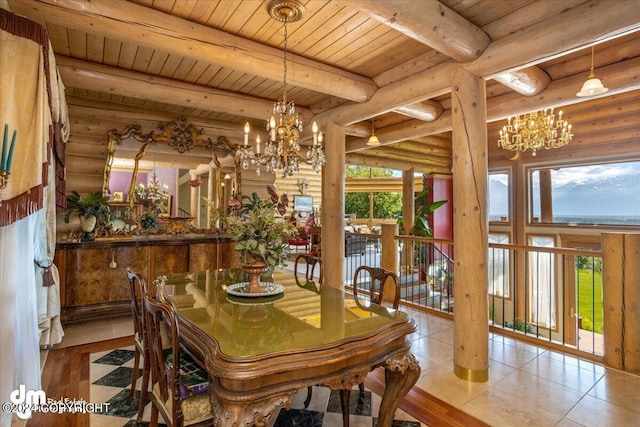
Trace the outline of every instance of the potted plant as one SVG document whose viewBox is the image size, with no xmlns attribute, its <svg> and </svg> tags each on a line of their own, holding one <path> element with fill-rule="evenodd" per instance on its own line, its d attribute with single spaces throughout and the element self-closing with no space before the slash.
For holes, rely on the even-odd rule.
<svg viewBox="0 0 640 427">
<path fill-rule="evenodd" d="M 67 197 L 67 208 L 65 212 L 64 221 L 68 223 L 71 215 L 77 213 L 80 217 L 81 228 L 85 233 L 84 239 L 89 240 L 94 240 L 93 231 L 97 224 L 109 225 L 111 217 L 108 205 L 109 197 L 103 194 L 102 191 L 88 192 L 85 198 L 76 191 L 72 191 Z"/>
<path fill-rule="evenodd" d="M 288 243 L 289 237 L 295 232 L 295 228 L 277 216 L 276 204 L 269 200 L 267 201 L 260 200 L 255 192 L 251 197 L 243 196 L 238 218 L 231 216 L 228 220 L 230 237 L 236 242 L 235 250 L 239 253 L 243 267 L 250 277 L 249 283 L 246 288 L 246 292 L 261 292 L 261 286 L 259 282 L 259 275 L 268 269 L 273 269 L 277 267 L 284 267 L 290 250 Z"/>
</svg>

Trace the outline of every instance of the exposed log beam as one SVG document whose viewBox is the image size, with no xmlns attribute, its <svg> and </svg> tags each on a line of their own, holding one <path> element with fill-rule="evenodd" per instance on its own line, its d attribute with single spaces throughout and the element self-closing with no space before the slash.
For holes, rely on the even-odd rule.
<svg viewBox="0 0 640 427">
<path fill-rule="evenodd" d="M 536 66 L 532 66 L 523 69 L 510 71 L 495 76 L 495 80 L 524 96 L 533 96 L 539 94 L 547 87 L 551 80 L 550 76 L 543 70 Z"/>
<path fill-rule="evenodd" d="M 116 0 L 87 2 L 79 0 L 16 0 L 11 2 L 13 12 L 28 16 L 46 16 L 48 22 L 93 34 L 99 33 L 117 40 L 121 40 L 199 60 L 206 60 L 219 65 L 277 81 L 282 80 L 282 50 L 229 34 L 225 32 L 126 1 Z M 363 102 L 370 98 L 377 88 L 371 79 L 289 53 L 287 59 L 288 72 L 287 77 L 290 84 L 358 102 Z"/>
<path fill-rule="evenodd" d="M 379 192 L 402 192 L 403 184 L 401 176 L 400 178 L 375 178 L 374 182 L 368 178 L 347 178 L 345 181 L 345 192 L 371 192 L 372 186 L 375 186 L 375 190 Z M 422 180 L 416 179 L 414 182 L 414 193 L 421 191 L 423 187 L 422 184 Z"/>
<path fill-rule="evenodd" d="M 504 119 L 509 116 L 552 107 L 556 108 L 575 103 L 579 100 L 575 94 L 584 81 L 584 76 L 578 75 L 554 81 L 538 96 L 524 97 L 518 94 L 507 94 L 492 98 L 487 100 L 487 118 L 489 122 Z M 451 131 L 451 115 L 450 110 L 446 110 L 435 122 L 425 122 L 417 120 L 407 121 L 394 126 L 377 129 L 376 133 L 382 145 L 425 136 Z M 600 68 L 596 69 L 597 75 L 606 77 L 610 91 L 601 96 L 608 96 L 640 89 L 640 57 L 638 57 Z M 366 149 L 366 139 L 350 137 L 346 142 L 346 151 L 351 152 Z"/>
<path fill-rule="evenodd" d="M 392 28 L 401 33 L 437 50 L 459 62 L 468 62 L 478 58 L 487 47 L 491 40 L 485 32 L 446 6 L 434 0 L 430 0 L 418 2 L 411 0 L 378 1 L 362 0 L 348 0 L 348 6 L 357 8 L 374 19 Z"/>
<path fill-rule="evenodd" d="M 396 113 L 417 119 L 427 121 L 434 121 L 444 110 L 440 104 L 434 101 L 429 100 L 420 103 L 399 107 L 393 110 Z"/>
<path fill-rule="evenodd" d="M 403 160 L 410 159 L 422 162 L 424 164 L 438 166 L 451 167 L 451 155 L 447 156 L 436 156 L 428 154 L 424 154 L 416 155 L 416 153 L 412 153 L 408 154 L 405 150 L 400 150 L 393 146 L 389 146 L 382 148 L 373 148 L 363 153 L 367 156 L 383 158 L 394 160 Z"/>
<path fill-rule="evenodd" d="M 69 87 L 81 88 L 140 99 L 146 99 L 158 102 L 208 110 L 219 110 L 231 114 L 258 119 L 264 119 L 272 114 L 273 102 L 253 97 L 161 77 L 155 77 L 142 73 L 74 59 L 68 57 L 58 56 L 56 59 L 64 84 Z M 298 107 L 297 110 L 305 124 L 311 115 L 310 110 Z M 133 86 L 136 90 L 132 91 Z"/>
<path fill-rule="evenodd" d="M 474 74 L 488 79 L 508 71 L 527 67 L 582 48 L 596 41 L 601 42 L 621 35 L 640 30 L 640 10 L 635 3 L 622 0 L 603 2 L 592 0 L 546 20 L 533 25 L 519 32 L 492 43 L 478 59 L 466 64 L 450 62 L 441 64 L 379 89 L 369 101 L 359 104 L 340 106 L 317 115 L 317 121 L 330 120 L 341 125 L 346 125 L 384 113 L 399 107 L 450 93 L 451 77 L 456 68 L 462 66 Z M 556 43 L 559 38 L 564 43 Z"/>
<path fill-rule="evenodd" d="M 451 174 L 451 169 L 446 167 L 438 166 L 422 163 L 418 161 L 412 160 L 403 161 L 364 155 L 357 153 L 346 154 L 345 163 L 352 165 L 360 165 L 374 167 L 388 168 L 400 170 L 408 169 L 413 167 L 416 171 L 427 174 L 433 173 L 442 174 Z"/>
</svg>

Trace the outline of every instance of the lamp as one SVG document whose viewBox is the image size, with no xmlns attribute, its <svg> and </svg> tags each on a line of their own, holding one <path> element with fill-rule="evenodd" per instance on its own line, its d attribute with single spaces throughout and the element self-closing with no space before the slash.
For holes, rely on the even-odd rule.
<svg viewBox="0 0 640 427">
<path fill-rule="evenodd" d="M 558 148 L 567 144 L 572 140 L 573 135 L 571 132 L 572 125 L 562 118 L 562 111 L 559 111 L 557 121 L 552 109 L 529 113 L 521 116 L 509 117 L 507 125 L 500 130 L 498 144 L 504 149 L 521 151 L 532 150 L 532 155 L 535 156 L 537 151 L 542 148 L 547 149 Z"/>
<path fill-rule="evenodd" d="M 299 171 L 300 163 L 310 164 L 316 173 L 320 172 L 320 168 L 326 161 L 322 146 L 323 136 L 314 121 L 312 125 L 313 137 L 313 145 L 309 147 L 305 155 L 300 152 L 299 140 L 303 127 L 296 111 L 294 101 L 287 101 L 287 23 L 301 20 L 305 11 L 303 5 L 296 0 L 274 0 L 268 6 L 269 14 L 274 19 L 284 23 L 284 37 L 283 74 L 284 90 L 282 99 L 274 103 L 273 111 L 274 115 L 269 118 L 266 125 L 267 135 L 263 152 L 261 152 L 260 141 L 260 135 L 256 136 L 255 153 L 248 143 L 250 128 L 249 122 L 244 125 L 244 144 L 237 149 L 236 153 L 241 160 L 243 169 L 248 169 L 249 164 L 256 167 L 256 174 L 260 175 L 262 166 L 271 174 L 280 169 L 282 178 L 290 176 Z"/>
<path fill-rule="evenodd" d="M 575 96 L 581 97 L 585 97 L 597 95 L 607 92 L 608 88 L 604 87 L 602 81 L 596 77 L 594 70 L 594 54 L 595 46 L 592 46 L 591 59 L 591 65 L 590 72 L 587 79 L 583 85 L 581 89 Z"/>
<path fill-rule="evenodd" d="M 380 144 L 380 142 L 378 138 L 375 134 L 375 129 L 374 122 L 372 119 L 372 127 L 371 134 L 366 144 L 368 146 L 379 146 Z"/>
</svg>

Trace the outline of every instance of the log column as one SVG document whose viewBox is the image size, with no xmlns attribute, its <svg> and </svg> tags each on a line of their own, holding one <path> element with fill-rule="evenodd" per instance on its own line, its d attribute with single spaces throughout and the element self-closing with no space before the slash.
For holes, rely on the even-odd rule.
<svg viewBox="0 0 640 427">
<path fill-rule="evenodd" d="M 454 250 L 455 267 L 454 344 L 454 372 L 458 377 L 471 382 L 486 382 L 489 377 L 488 352 L 488 303 L 487 299 L 488 279 L 487 264 L 488 250 L 487 189 L 488 160 L 487 155 L 486 90 L 485 82 L 462 68 L 458 68 L 453 77 L 452 88 L 453 168 Z"/>
<path fill-rule="evenodd" d="M 608 366 L 625 371 L 640 374 L 640 289 L 638 285 L 640 281 L 640 264 L 638 260 L 640 252 L 640 234 L 603 233 L 602 237 L 603 267 L 604 347 L 604 362 Z"/>
<path fill-rule="evenodd" d="M 345 175 L 345 138 L 344 127 L 329 122 L 319 127 L 326 129 L 325 144 L 326 163 L 322 171 L 322 199 L 321 256 L 323 261 L 324 277 L 323 285 L 344 288 L 344 259 L 345 255 L 344 210 Z"/>
<path fill-rule="evenodd" d="M 403 234 L 407 235 L 411 234 L 415 219 L 415 207 L 414 184 L 415 179 L 414 174 L 415 168 L 410 168 L 403 171 L 402 180 L 402 200 L 403 206 L 402 210 L 403 220 Z M 402 258 L 403 267 L 407 273 L 411 273 L 413 268 L 414 252 L 412 244 L 407 244 L 403 249 L 403 260 Z"/>
</svg>

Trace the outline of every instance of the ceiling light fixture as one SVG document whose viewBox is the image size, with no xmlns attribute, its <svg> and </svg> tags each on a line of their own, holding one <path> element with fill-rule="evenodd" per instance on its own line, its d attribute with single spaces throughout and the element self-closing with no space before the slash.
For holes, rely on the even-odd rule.
<svg viewBox="0 0 640 427">
<path fill-rule="evenodd" d="M 587 79 L 583 85 L 581 89 L 575 96 L 581 97 L 585 97 L 597 95 L 607 92 L 609 89 L 604 86 L 601 80 L 596 77 L 594 70 L 594 56 L 595 46 L 592 46 L 591 59 L 591 65 L 590 72 Z"/>
<path fill-rule="evenodd" d="M 303 5 L 296 0 L 275 0 L 268 5 L 269 14 L 274 19 L 284 23 L 284 53 L 283 60 L 284 90 L 282 99 L 274 103 L 273 111 L 274 115 L 269 118 L 266 125 L 267 137 L 263 153 L 261 152 L 260 141 L 260 135 L 256 135 L 256 142 L 255 153 L 248 143 L 250 124 L 246 123 L 244 129 L 244 144 L 238 148 L 236 153 L 241 160 L 243 169 L 247 169 L 250 164 L 256 167 L 256 174 L 259 175 L 263 166 L 267 172 L 271 173 L 280 170 L 282 178 L 290 176 L 299 171 L 300 163 L 310 164 L 316 173 L 320 172 L 320 168 L 326 161 L 322 146 L 323 136 L 315 122 L 312 123 L 313 143 L 308 149 L 305 156 L 301 152 L 299 140 L 303 127 L 296 111 L 294 101 L 287 101 L 287 23 L 299 21 L 303 17 L 305 10 Z"/>
<path fill-rule="evenodd" d="M 537 150 L 544 149 L 558 148 L 567 144 L 572 140 L 573 134 L 571 133 L 572 125 L 562 118 L 562 111 L 559 111 L 557 121 L 552 109 L 533 112 L 512 118 L 508 117 L 508 123 L 500 130 L 498 144 L 504 149 L 524 152 L 530 149 L 535 157 Z"/>
<path fill-rule="evenodd" d="M 379 146 L 380 142 L 378 138 L 375 133 L 374 119 L 373 121 L 372 119 L 372 127 L 371 134 L 366 144 L 368 146 Z"/>
</svg>

